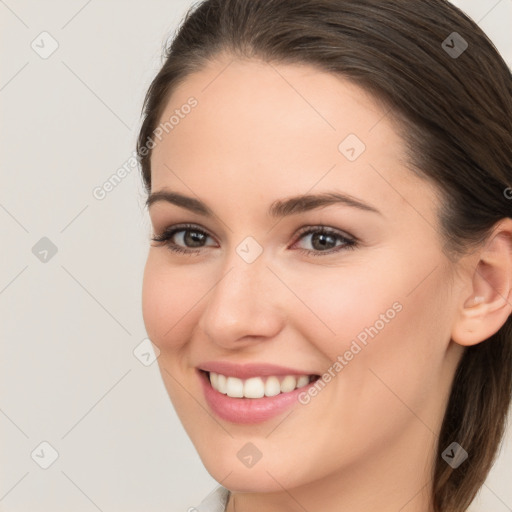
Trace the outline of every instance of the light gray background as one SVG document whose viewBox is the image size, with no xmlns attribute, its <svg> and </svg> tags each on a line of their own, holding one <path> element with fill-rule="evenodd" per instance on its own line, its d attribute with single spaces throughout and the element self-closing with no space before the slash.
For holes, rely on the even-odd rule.
<svg viewBox="0 0 512 512">
<path fill-rule="evenodd" d="M 143 95 L 160 65 L 162 45 L 192 2 L 188 0 L 56 0 L 50 1 L 0 0 L 0 28 L 2 63 L 0 71 L 1 161 L 0 217 L 1 239 L 0 297 L 2 354 L 0 361 L 0 510 L 5 512 L 184 511 L 198 502 L 217 485 L 205 470 L 173 410 L 155 363 L 146 367 L 132 352 L 146 337 L 141 311 L 141 283 L 151 225 L 143 207 L 144 193 L 136 167 L 103 201 L 93 198 L 93 188 L 101 185 L 133 155 Z M 481 24 L 511 65 L 512 61 L 512 0 L 461 0 L 456 3 Z M 473 511 L 511 512 L 512 435 L 510 427 L 502 451 Z M 58 252 L 44 263 L 31 250 L 43 236 L 51 240 Z M 47 60 L 31 49 L 32 42 L 48 50 L 51 42 L 38 34 L 47 30 L 60 46 Z M 51 450 L 39 444 L 46 440 L 59 454 L 48 470 L 39 466 L 51 460 Z"/>
</svg>

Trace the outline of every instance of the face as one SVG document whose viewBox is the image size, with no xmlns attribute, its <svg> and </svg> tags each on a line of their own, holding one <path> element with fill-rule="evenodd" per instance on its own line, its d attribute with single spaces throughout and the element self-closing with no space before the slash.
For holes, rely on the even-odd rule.
<svg viewBox="0 0 512 512">
<path fill-rule="evenodd" d="M 266 492 L 305 486 L 317 481 L 375 471 L 388 455 L 402 461 L 403 471 L 417 473 L 417 462 L 432 452 L 461 348 L 450 343 L 450 330 L 457 303 L 452 268 L 442 249 L 438 219 L 439 191 L 413 174 L 406 161 L 404 145 L 385 109 L 363 90 L 345 80 L 304 65 L 270 65 L 256 60 L 239 61 L 225 56 L 190 77 L 175 90 L 161 119 L 163 123 L 175 116 L 172 128 L 156 141 L 151 160 L 153 201 L 149 210 L 154 236 L 169 235 L 167 241 L 151 242 L 143 282 L 143 315 L 148 335 L 161 352 L 158 361 L 165 387 L 180 418 L 210 475 L 232 490 Z M 203 369 L 226 376 L 231 397 L 212 388 Z M 222 391 L 226 379 L 213 376 Z M 194 108 L 184 107 L 194 97 Z M 241 390 L 252 397 L 239 397 Z"/>
</svg>

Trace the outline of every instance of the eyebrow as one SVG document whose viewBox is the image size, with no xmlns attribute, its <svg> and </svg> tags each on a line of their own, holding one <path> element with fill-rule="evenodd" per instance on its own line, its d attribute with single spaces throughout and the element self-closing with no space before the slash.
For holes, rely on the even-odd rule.
<svg viewBox="0 0 512 512">
<path fill-rule="evenodd" d="M 324 193 L 304 195 L 300 195 L 281 200 L 274 201 L 269 208 L 268 215 L 277 218 L 292 215 L 335 204 L 340 204 L 365 211 L 376 213 L 382 215 L 378 209 L 352 196 L 341 193 L 328 192 Z M 152 205 L 158 202 L 166 202 L 189 210 L 197 214 L 209 217 L 214 217 L 213 211 L 204 203 L 198 199 L 183 195 L 179 193 L 167 190 L 160 190 L 150 194 L 145 204 L 148 208 Z"/>
</svg>

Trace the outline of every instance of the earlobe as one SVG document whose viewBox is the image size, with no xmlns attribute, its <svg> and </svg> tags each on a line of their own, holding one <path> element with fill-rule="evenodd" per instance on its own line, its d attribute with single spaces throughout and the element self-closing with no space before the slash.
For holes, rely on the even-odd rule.
<svg viewBox="0 0 512 512">
<path fill-rule="evenodd" d="M 485 246 L 478 254 L 478 260 L 472 276 L 467 277 L 471 280 L 469 297 L 466 295 L 461 297 L 462 304 L 458 312 L 451 334 L 451 339 L 458 344 L 465 346 L 471 346 L 486 340 L 498 331 L 504 324 L 512 311 L 512 219 L 506 218 L 499 222 L 494 229 Z"/>
</svg>

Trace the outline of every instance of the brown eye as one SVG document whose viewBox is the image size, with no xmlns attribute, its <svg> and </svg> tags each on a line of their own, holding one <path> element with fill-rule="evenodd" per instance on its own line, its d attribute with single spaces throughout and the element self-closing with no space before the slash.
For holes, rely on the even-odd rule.
<svg viewBox="0 0 512 512">
<path fill-rule="evenodd" d="M 163 243 L 172 251 L 180 253 L 198 253 L 201 248 L 206 247 L 206 241 L 211 238 L 209 234 L 196 226 L 190 225 L 183 225 L 179 226 L 172 226 L 165 229 L 162 234 L 153 236 L 152 241 Z"/>
<path fill-rule="evenodd" d="M 299 250 L 308 254 L 315 255 L 331 254 L 346 249 L 353 249 L 357 246 L 357 242 L 354 238 L 350 238 L 343 234 L 335 230 L 324 227 L 317 227 L 315 228 L 311 228 L 301 234 L 298 240 L 307 240 L 309 237 L 309 244 L 312 248 L 311 249 L 299 248 Z"/>
</svg>

